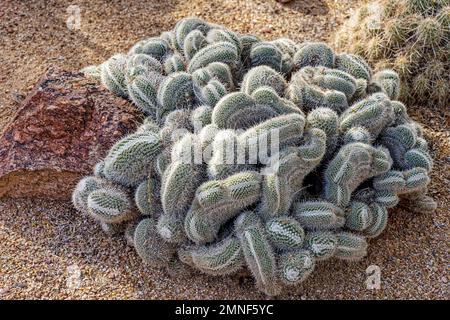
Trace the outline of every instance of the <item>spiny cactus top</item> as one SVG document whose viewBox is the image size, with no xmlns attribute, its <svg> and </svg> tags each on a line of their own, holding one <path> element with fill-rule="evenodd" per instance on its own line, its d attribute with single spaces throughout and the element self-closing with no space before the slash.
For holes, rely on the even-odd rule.
<svg viewBox="0 0 450 320">
<path fill-rule="evenodd" d="M 420 127 L 408 117 L 405 106 L 397 100 L 401 87 L 398 75 L 392 70 L 373 71 L 361 57 L 352 54 L 336 53 L 325 43 L 295 43 L 288 39 L 265 41 L 250 35 L 243 35 L 196 18 L 187 18 L 178 22 L 173 30 L 139 42 L 126 54 L 117 54 L 97 68 L 89 68 L 89 74 L 97 77 L 113 92 L 132 101 L 147 117 L 137 131 L 121 139 L 93 170 L 93 175 L 82 179 L 72 194 L 74 206 L 99 222 L 104 230 L 122 232 L 144 261 L 154 266 L 179 269 L 183 266 L 213 275 L 229 275 L 246 267 L 253 275 L 258 289 L 269 295 L 278 295 L 285 287 L 299 284 L 313 271 L 317 263 L 330 258 L 357 260 L 366 256 L 368 238 L 379 236 L 387 224 L 389 209 L 404 201 L 415 211 L 432 212 L 437 205 L 426 193 L 432 161 Z"/>
<path fill-rule="evenodd" d="M 338 49 L 361 55 L 374 65 L 376 69 L 393 68 L 400 76 L 402 80 L 402 86 L 390 86 L 388 95 L 393 94 L 400 94 L 403 101 L 413 104 L 432 106 L 448 107 L 450 103 L 449 87 L 450 81 L 450 0 L 376 0 L 359 8 L 347 23 L 336 34 L 335 44 Z M 339 55 L 339 70 L 350 70 L 347 61 L 351 55 Z M 352 66 L 355 72 L 365 72 L 361 66 Z"/>
</svg>

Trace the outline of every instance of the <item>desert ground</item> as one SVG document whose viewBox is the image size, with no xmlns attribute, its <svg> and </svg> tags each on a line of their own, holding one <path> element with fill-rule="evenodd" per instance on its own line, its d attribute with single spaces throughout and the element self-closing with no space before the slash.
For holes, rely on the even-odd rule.
<svg viewBox="0 0 450 320">
<path fill-rule="evenodd" d="M 79 0 L 75 3 L 81 10 L 81 30 L 70 30 L 67 26 L 68 8 L 72 1 L 31 1 L 3 0 L 0 11 L 0 130 L 10 119 L 32 86 L 51 64 L 70 70 L 77 70 L 87 65 L 100 63 L 116 52 L 124 52 L 141 38 L 156 35 L 171 28 L 179 18 L 194 15 L 226 26 L 238 32 L 252 33 L 268 39 L 284 36 L 299 42 L 307 40 L 328 41 L 330 36 L 362 1 L 354 0 L 295 0 L 284 6 L 272 0 L 229 0 L 219 1 L 193 0 L 185 2 L 174 0 L 155 1 Z M 264 295 L 257 292 L 251 278 L 219 278 L 196 274 L 182 277 L 146 267 L 134 251 L 122 238 L 107 237 L 96 224 L 76 212 L 69 201 L 65 202 L 36 199 L 1 199 L 0 204 L 0 299 L 265 299 Z M 438 210 L 431 215 L 414 214 L 402 208 L 391 209 L 388 227 L 381 236 L 370 241 L 368 256 L 360 262 L 351 263 L 334 260 L 320 263 L 313 274 L 301 286 L 283 294 L 279 299 L 449 299 L 450 173 L 450 106 L 442 109 L 419 106 L 408 106 L 411 116 L 423 125 L 435 162 L 429 194 L 438 201 Z M 381 269 L 381 289 L 366 289 L 366 269 L 373 264 Z M 80 284 L 76 287 L 70 286 L 71 277 L 79 271 Z"/>
</svg>

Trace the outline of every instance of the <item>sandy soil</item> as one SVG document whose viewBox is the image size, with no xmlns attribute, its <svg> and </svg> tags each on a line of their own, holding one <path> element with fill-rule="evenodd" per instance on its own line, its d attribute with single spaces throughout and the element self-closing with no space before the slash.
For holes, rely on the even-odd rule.
<svg viewBox="0 0 450 320">
<path fill-rule="evenodd" d="M 268 39 L 284 36 L 297 40 L 326 40 L 330 33 L 340 25 L 354 7 L 364 1 L 296 0 L 287 5 L 278 4 L 274 0 L 178 1 L 136 1 L 80 0 L 75 3 L 81 7 L 81 30 L 71 31 L 66 26 L 67 8 L 73 1 L 25 1 L 3 0 L 0 12 L 0 110 L 0 129 L 10 119 L 18 105 L 34 83 L 49 65 L 57 65 L 69 69 L 77 69 L 87 65 L 101 62 L 114 53 L 127 50 L 137 40 L 171 28 L 178 19 L 190 15 L 196 15 L 239 31 L 253 33 Z M 265 298 L 256 292 L 251 279 L 219 278 L 200 275 L 178 277 L 144 266 L 131 248 L 121 238 L 110 238 L 88 219 L 76 213 L 68 202 L 45 201 L 34 199 L 22 200 L 0 199 L 0 299 L 16 298 L 103 299 L 127 298 L 146 299 L 226 299 Z M 411 112 L 414 118 L 423 124 L 435 159 L 431 194 L 439 201 L 439 208 L 434 214 L 426 216 L 413 214 L 400 208 L 390 212 L 389 226 L 381 236 L 370 243 L 368 257 L 359 263 L 333 261 L 321 263 L 311 277 L 300 287 L 279 297 L 285 299 L 312 299 L 327 298 L 350 299 L 377 298 L 399 298 L 450 299 L 449 283 L 450 183 L 450 111 L 415 107 Z M 377 264 L 381 270 L 381 290 L 366 289 L 366 267 Z M 71 283 L 76 270 L 80 271 L 80 284 L 78 288 L 71 288 Z"/>
</svg>

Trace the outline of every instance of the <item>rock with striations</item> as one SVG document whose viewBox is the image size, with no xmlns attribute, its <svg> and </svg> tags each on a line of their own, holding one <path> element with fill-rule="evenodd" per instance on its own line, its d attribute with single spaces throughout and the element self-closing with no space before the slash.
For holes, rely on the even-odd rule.
<svg viewBox="0 0 450 320">
<path fill-rule="evenodd" d="M 103 88 L 93 80 L 86 78 L 81 72 L 68 72 L 51 68 L 38 82 L 23 102 L 12 120 L 0 133 L 0 198 L 7 196 L 14 197 L 37 197 L 53 199 L 69 199 L 74 186 L 81 177 L 90 173 L 94 165 L 105 156 L 112 145 L 126 133 L 133 132 L 140 121 L 139 114 L 128 101 L 118 97 Z"/>
</svg>

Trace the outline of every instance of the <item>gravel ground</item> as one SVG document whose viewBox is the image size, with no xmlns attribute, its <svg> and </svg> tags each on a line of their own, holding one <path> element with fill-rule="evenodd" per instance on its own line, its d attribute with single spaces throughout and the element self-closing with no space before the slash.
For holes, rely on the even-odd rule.
<svg viewBox="0 0 450 320">
<path fill-rule="evenodd" d="M 54 64 L 69 69 L 77 69 L 90 64 L 99 63 L 114 53 L 126 50 L 140 38 L 157 34 L 172 27 L 179 18 L 196 15 L 239 31 L 253 33 L 268 39 L 284 36 L 298 41 L 309 40 L 327 40 L 329 33 L 342 23 L 354 7 L 364 1 L 350 0 L 337 1 L 329 0 L 295 0 L 287 5 L 278 4 L 274 0 L 246 1 L 239 0 L 211 1 L 194 0 L 186 2 L 173 0 L 148 2 L 136 1 L 79 0 L 75 3 L 81 7 L 81 30 L 71 32 L 66 25 L 68 1 L 25 1 L 3 0 L 0 12 L 0 56 L 0 129 L 11 117 L 20 102 L 34 83 L 49 65 Z M 218 278 L 199 275 L 179 277 L 146 267 L 121 238 L 110 238 L 102 233 L 98 226 L 85 217 L 76 213 L 69 203 L 34 199 L 22 200 L 0 199 L 0 299 L 42 298 L 47 299 L 129 299 L 232 299 L 265 298 L 255 290 L 251 279 L 237 278 Z M 279 297 L 285 299 L 329 299 L 400 298 L 449 299 L 450 177 L 450 111 L 413 108 L 412 117 L 422 123 L 436 163 L 430 192 L 439 202 L 438 210 L 433 215 L 415 215 L 401 208 L 390 212 L 390 222 L 385 232 L 370 243 L 368 257 L 357 264 L 331 260 L 320 264 L 311 277 L 300 287 Z M 366 286 L 366 267 L 377 264 L 381 270 L 381 289 L 369 291 Z M 69 285 L 75 283 L 77 271 L 81 272 L 79 286 Z"/>
</svg>

